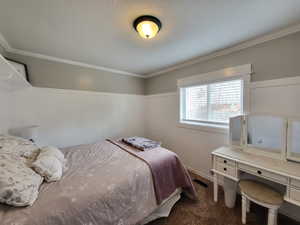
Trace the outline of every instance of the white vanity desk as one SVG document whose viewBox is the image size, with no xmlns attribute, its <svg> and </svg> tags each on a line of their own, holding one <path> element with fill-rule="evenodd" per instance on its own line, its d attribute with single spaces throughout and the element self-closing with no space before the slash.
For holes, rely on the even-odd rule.
<svg viewBox="0 0 300 225">
<path fill-rule="evenodd" d="M 284 200 L 295 205 L 300 206 L 300 163 L 291 162 L 284 160 L 274 159 L 269 157 L 251 154 L 240 149 L 236 147 L 221 147 L 212 152 L 213 161 L 214 185 L 214 201 L 217 202 L 218 200 L 218 176 L 222 176 L 230 179 L 235 181 L 239 181 L 240 173 L 242 171 L 259 177 L 265 179 L 284 185 L 286 189 Z"/>
</svg>

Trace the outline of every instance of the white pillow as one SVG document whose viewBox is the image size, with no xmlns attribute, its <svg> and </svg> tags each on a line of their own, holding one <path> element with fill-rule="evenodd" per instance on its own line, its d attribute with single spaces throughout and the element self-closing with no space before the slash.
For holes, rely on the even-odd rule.
<svg viewBox="0 0 300 225">
<path fill-rule="evenodd" d="M 37 159 L 32 165 L 33 169 L 42 176 L 44 177 L 47 182 L 51 182 L 60 180 L 62 176 L 63 170 L 64 161 L 64 156 L 62 152 L 58 149 L 54 147 L 43 147 L 41 149 Z"/>
<path fill-rule="evenodd" d="M 63 170 L 63 166 L 61 162 L 55 157 L 51 156 L 44 155 L 40 156 L 39 156 L 37 160 L 32 164 L 33 169 L 39 174 L 44 177 L 47 182 L 52 182 L 57 181 L 61 179 Z"/>
<path fill-rule="evenodd" d="M 59 149 L 55 147 L 48 146 L 46 147 L 42 147 L 40 150 L 40 155 L 38 156 L 52 156 L 56 158 L 63 164 L 64 162 L 64 155 Z"/>
</svg>

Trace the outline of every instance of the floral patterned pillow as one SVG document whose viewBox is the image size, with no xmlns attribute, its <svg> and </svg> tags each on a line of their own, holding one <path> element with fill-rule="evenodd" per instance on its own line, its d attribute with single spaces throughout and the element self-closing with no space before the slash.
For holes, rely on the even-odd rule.
<svg viewBox="0 0 300 225">
<path fill-rule="evenodd" d="M 20 157 L 12 154 L 6 153 L 0 153 L 0 203 L 3 203 L 14 206 L 25 206 L 32 205 L 37 198 L 39 189 L 43 179 L 40 175 L 36 173 L 24 163 L 24 161 L 20 160 Z"/>
<path fill-rule="evenodd" d="M 29 160 L 28 164 L 29 163 L 35 160 L 39 152 L 39 147 L 30 141 L 22 138 L 13 136 L 5 135 L 0 135 L 0 153 L 6 153 L 11 154 L 22 157 L 25 161 Z"/>
<path fill-rule="evenodd" d="M 12 136 L 0 135 L 0 203 L 3 203 L 14 206 L 23 206 L 32 205 L 37 198 L 38 194 L 39 188 L 43 180 L 43 178 L 33 170 L 30 168 L 31 164 L 36 158 L 36 157 L 39 152 L 39 148 L 34 144 L 28 140 Z"/>
</svg>

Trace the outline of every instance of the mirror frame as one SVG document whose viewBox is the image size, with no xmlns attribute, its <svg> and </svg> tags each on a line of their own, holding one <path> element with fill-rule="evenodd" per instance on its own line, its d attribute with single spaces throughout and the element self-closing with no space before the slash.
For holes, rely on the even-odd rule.
<svg viewBox="0 0 300 225">
<path fill-rule="evenodd" d="M 287 160 L 295 161 L 296 162 L 300 162 L 300 154 L 299 152 L 299 157 L 293 156 L 291 154 L 292 150 L 291 152 L 292 144 L 292 126 L 291 122 L 292 123 L 295 121 L 300 122 L 300 118 L 289 118 L 288 120 L 287 139 L 287 151 L 286 156 Z"/>
<path fill-rule="evenodd" d="M 245 121 L 245 116 L 243 115 L 238 115 L 240 116 L 235 116 L 230 118 L 229 125 L 229 139 L 230 145 L 235 147 L 242 148 L 243 148 L 245 142 L 244 139 L 245 129 L 244 131 L 245 125 L 244 127 Z M 239 118 L 241 122 L 241 126 L 240 141 L 239 143 L 232 140 L 232 122 L 231 118 L 237 118 L 237 119 Z"/>
</svg>

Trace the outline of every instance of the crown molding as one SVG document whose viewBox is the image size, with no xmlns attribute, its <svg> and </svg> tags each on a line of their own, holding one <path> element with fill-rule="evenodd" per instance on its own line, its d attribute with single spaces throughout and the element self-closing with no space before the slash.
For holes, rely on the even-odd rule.
<svg viewBox="0 0 300 225">
<path fill-rule="evenodd" d="M 0 32 L 0 44 L 4 49 L 6 52 L 20 55 L 33 57 L 36 58 L 43 59 L 56 62 L 69 64 L 92 69 L 110 72 L 122 75 L 132 76 L 141 78 L 145 78 L 145 76 L 138 74 L 128 72 L 106 67 L 89 64 L 76 61 L 59 58 L 32 52 L 18 49 L 12 48 L 8 42 Z"/>
<path fill-rule="evenodd" d="M 223 56 L 251 47 L 273 40 L 292 34 L 300 31 L 300 24 L 297 24 L 280 30 L 275 32 L 270 33 L 257 38 L 252 39 L 222 50 L 216 51 L 212 53 L 194 58 L 190 60 L 180 63 L 174 65 L 169 67 L 152 73 L 146 74 L 146 78 L 150 78 L 156 76 L 169 72 L 180 69 L 184 67 L 189 66 L 215 58 L 221 56 Z"/>
</svg>

